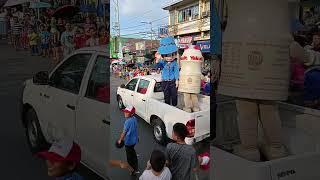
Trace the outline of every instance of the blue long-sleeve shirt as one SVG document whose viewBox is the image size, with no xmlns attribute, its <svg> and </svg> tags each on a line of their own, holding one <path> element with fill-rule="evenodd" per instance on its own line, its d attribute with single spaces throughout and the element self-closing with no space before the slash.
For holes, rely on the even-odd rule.
<svg viewBox="0 0 320 180">
<path fill-rule="evenodd" d="M 155 65 L 157 65 L 156 67 L 161 69 L 162 71 L 162 80 L 166 81 L 171 80 L 178 80 L 179 78 L 179 66 L 177 62 L 177 60 L 175 60 L 169 63 L 167 61 L 161 60 Z"/>
</svg>

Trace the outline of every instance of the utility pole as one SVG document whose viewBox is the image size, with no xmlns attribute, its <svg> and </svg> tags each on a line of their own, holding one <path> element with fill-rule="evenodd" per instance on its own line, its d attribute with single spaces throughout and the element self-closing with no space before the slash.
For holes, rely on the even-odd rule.
<svg viewBox="0 0 320 180">
<path fill-rule="evenodd" d="M 152 22 L 140 22 L 146 24 L 150 24 L 151 27 L 150 28 L 151 32 L 150 30 L 151 35 L 150 33 L 151 47 L 151 51 L 153 47 L 153 33 Z"/>
<path fill-rule="evenodd" d="M 119 6 L 119 0 L 113 0 L 115 5 L 114 14 L 115 12 L 114 18 L 115 16 L 115 21 L 113 25 L 113 29 L 115 33 L 115 42 L 114 40 L 115 53 L 116 53 L 120 52 L 118 51 L 118 47 L 120 43 L 120 23 Z"/>
</svg>

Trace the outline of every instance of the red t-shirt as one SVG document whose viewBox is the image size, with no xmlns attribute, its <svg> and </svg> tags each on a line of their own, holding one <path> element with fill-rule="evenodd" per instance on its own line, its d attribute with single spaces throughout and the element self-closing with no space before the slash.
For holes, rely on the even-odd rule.
<svg viewBox="0 0 320 180">
<path fill-rule="evenodd" d="M 85 47 L 86 41 L 85 36 L 79 36 L 81 37 L 76 37 L 75 40 L 76 48 L 79 49 L 77 48 L 81 48 Z"/>
</svg>

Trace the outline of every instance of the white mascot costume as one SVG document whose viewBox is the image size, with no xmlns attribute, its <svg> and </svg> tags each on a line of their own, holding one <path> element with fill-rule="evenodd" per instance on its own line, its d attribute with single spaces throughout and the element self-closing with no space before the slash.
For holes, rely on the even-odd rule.
<svg viewBox="0 0 320 180">
<path fill-rule="evenodd" d="M 221 69 L 221 76 L 218 89 L 219 93 L 224 95 L 236 97 L 236 105 L 238 113 L 238 125 L 241 143 L 234 148 L 234 153 L 251 161 L 260 161 L 260 151 L 269 160 L 280 158 L 288 155 L 285 147 L 282 143 L 282 131 L 277 101 L 286 100 L 288 95 L 289 75 L 289 46 L 291 39 L 289 26 L 288 5 L 288 0 L 258 0 L 254 1 L 250 0 L 228 0 L 228 24 L 223 35 L 223 51 Z M 258 128 L 259 120 L 263 131 L 263 143 L 258 143 Z"/>
<path fill-rule="evenodd" d="M 187 47 L 184 52 L 180 59 L 180 67 L 181 65 L 180 75 L 179 86 L 178 91 L 183 93 L 184 99 L 184 106 L 183 110 L 189 112 L 195 112 L 200 111 L 200 109 L 197 96 L 200 92 L 201 80 L 201 66 L 203 62 L 203 57 L 199 47 L 197 46 L 192 45 L 192 46 Z"/>
</svg>

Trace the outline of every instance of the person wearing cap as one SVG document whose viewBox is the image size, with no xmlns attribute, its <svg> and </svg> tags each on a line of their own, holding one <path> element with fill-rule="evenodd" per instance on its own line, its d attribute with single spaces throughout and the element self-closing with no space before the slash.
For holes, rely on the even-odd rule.
<svg viewBox="0 0 320 180">
<path fill-rule="evenodd" d="M 48 176 L 56 178 L 56 180 L 84 180 L 84 178 L 78 174 L 79 173 L 74 172 L 81 159 L 81 150 L 78 144 L 74 143 L 73 141 L 65 140 L 62 140 L 54 142 L 48 151 L 39 152 L 38 155 L 41 157 L 46 159 L 47 166 Z"/>
<path fill-rule="evenodd" d="M 177 53 L 177 49 L 178 50 L 173 37 L 166 37 L 161 39 L 160 40 L 160 46 L 157 53 L 155 55 L 156 62 L 157 66 L 157 68 L 162 70 L 162 86 L 164 94 L 165 103 L 170 104 L 174 106 L 177 106 L 177 92 L 179 77 L 179 65 L 176 58 Z"/>
<path fill-rule="evenodd" d="M 120 144 L 124 141 L 125 149 L 126 151 L 127 161 L 129 164 L 134 170 L 135 171 L 131 174 L 134 175 L 139 173 L 138 168 L 138 161 L 136 152 L 134 148 L 135 146 L 138 142 L 138 133 L 137 120 L 135 116 L 133 116 L 135 112 L 135 108 L 133 106 L 129 106 L 122 110 L 124 113 L 125 118 L 125 122 L 123 130 L 117 143 Z"/>
</svg>

